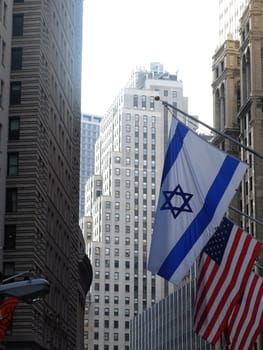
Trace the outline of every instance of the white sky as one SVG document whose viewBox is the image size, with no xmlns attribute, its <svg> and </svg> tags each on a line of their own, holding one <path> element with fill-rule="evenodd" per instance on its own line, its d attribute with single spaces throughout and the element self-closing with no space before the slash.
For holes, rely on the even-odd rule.
<svg viewBox="0 0 263 350">
<path fill-rule="evenodd" d="M 164 65 L 164 69 L 172 73 L 178 72 L 178 78 L 183 81 L 184 95 L 188 97 L 189 108 L 188 112 L 193 115 L 198 115 L 201 120 L 212 125 L 212 58 L 218 42 L 218 0 L 190 0 L 186 1 L 174 0 L 113 0 L 84 0 L 83 34 L 82 90 L 82 112 L 100 115 L 104 115 L 119 92 L 128 80 L 132 71 L 137 67 L 143 67 L 149 69 L 151 62 L 159 62 Z"/>
</svg>

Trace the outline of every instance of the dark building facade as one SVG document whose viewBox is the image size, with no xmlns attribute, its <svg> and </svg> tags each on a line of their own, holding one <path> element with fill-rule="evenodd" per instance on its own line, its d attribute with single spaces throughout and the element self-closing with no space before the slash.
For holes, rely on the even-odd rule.
<svg viewBox="0 0 263 350">
<path fill-rule="evenodd" d="M 28 271 L 30 276 L 46 278 L 50 284 L 50 293 L 38 302 L 30 305 L 20 302 L 15 312 L 13 322 L 5 341 L 6 349 L 70 349 L 74 350 L 83 348 L 83 326 L 85 297 L 91 283 L 92 273 L 91 265 L 85 253 L 83 237 L 78 224 L 79 188 L 80 116 L 82 33 L 82 0 L 14 0 L 12 22 L 10 90 L 7 155 L 6 200 L 4 219 L 4 242 L 3 273 L 5 277 Z"/>
</svg>

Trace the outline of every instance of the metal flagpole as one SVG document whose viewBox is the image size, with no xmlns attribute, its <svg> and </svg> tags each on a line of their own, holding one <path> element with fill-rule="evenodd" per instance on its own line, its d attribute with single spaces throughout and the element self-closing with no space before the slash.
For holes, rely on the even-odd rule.
<svg viewBox="0 0 263 350">
<path fill-rule="evenodd" d="M 156 101 L 160 101 L 166 108 L 169 107 L 185 116 L 198 123 L 202 125 L 221 136 L 228 139 L 232 142 L 238 145 L 246 150 L 251 153 L 252 153 L 263 160 L 263 155 L 260 154 L 251 148 L 241 143 L 235 139 L 228 135 L 212 127 L 205 123 L 194 117 L 174 106 L 165 101 L 162 101 L 159 96 L 156 96 L 155 99 Z"/>
</svg>

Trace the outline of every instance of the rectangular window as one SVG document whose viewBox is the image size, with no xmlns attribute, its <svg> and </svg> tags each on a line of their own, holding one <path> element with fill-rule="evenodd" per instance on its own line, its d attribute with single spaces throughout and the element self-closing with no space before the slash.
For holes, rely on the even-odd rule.
<svg viewBox="0 0 263 350">
<path fill-rule="evenodd" d="M 0 108 L 4 107 L 3 106 L 3 102 L 4 90 L 4 82 L 5 81 L 1 80 L 0 85 Z"/>
<path fill-rule="evenodd" d="M 12 224 L 8 224 L 10 225 L 5 225 L 5 234 L 4 249 L 9 249 L 7 250 L 15 249 L 16 247 L 16 225 Z"/>
<path fill-rule="evenodd" d="M 9 118 L 9 122 L 8 139 L 11 140 L 17 140 L 19 139 L 20 129 L 20 117 L 11 117 Z"/>
<path fill-rule="evenodd" d="M 133 98 L 133 105 L 134 107 L 138 107 L 138 95 L 134 95 Z"/>
<path fill-rule="evenodd" d="M 153 109 L 154 109 L 154 103 L 155 99 L 152 95 L 150 98 L 150 108 Z"/>
<path fill-rule="evenodd" d="M 8 155 L 7 176 L 14 176 L 18 175 L 18 153 L 16 152 L 9 152 Z"/>
<path fill-rule="evenodd" d="M 10 87 L 10 105 L 14 105 L 22 103 L 21 102 L 21 82 L 17 81 L 15 82 L 11 82 Z"/>
<path fill-rule="evenodd" d="M 14 70 L 21 70 L 22 68 L 22 57 L 23 49 L 19 47 L 14 47 L 16 48 L 12 48 L 11 59 L 11 69 Z"/>
<path fill-rule="evenodd" d="M 12 30 L 13 36 L 22 36 L 23 34 L 24 19 L 24 15 L 22 14 L 14 14 L 13 17 L 13 25 Z"/>
<path fill-rule="evenodd" d="M 5 65 L 5 60 L 6 48 L 6 44 L 4 40 L 2 40 L 2 49 L 1 62 L 4 67 Z"/>
<path fill-rule="evenodd" d="M 7 189 L 6 190 L 6 212 L 15 212 L 17 209 L 17 189 L 15 188 L 9 188 Z"/>
<path fill-rule="evenodd" d="M 7 22 L 6 24 L 7 16 L 7 5 L 4 1 L 4 5 L 3 18 L 3 23 L 5 27 L 6 27 Z"/>
<path fill-rule="evenodd" d="M 146 108 L 146 97 L 144 94 L 142 97 L 142 108 Z"/>
</svg>

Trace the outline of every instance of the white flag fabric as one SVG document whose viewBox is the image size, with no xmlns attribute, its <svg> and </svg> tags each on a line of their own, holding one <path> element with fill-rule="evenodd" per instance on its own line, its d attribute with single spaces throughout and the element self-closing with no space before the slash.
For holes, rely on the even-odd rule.
<svg viewBox="0 0 263 350">
<path fill-rule="evenodd" d="M 188 272 L 198 256 L 219 225 L 234 195 L 247 168 L 246 164 L 220 150 L 207 142 L 176 119 L 173 119 L 170 134 L 170 140 L 166 154 L 158 203 L 155 219 L 148 263 L 148 270 L 161 276 L 174 284 L 179 284 Z"/>
</svg>

